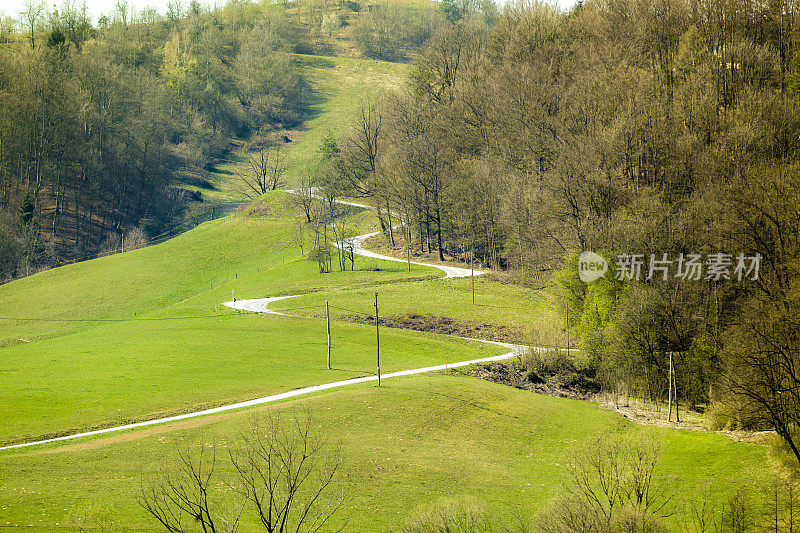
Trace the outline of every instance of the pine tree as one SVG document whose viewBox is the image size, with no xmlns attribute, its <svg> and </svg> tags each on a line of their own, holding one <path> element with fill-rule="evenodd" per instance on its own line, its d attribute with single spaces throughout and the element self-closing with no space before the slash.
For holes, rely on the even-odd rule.
<svg viewBox="0 0 800 533">
<path fill-rule="evenodd" d="M 19 213 L 20 221 L 23 227 L 27 227 L 32 222 L 34 215 L 35 210 L 35 206 L 31 194 L 27 190 L 25 195 L 20 206 Z"/>
</svg>

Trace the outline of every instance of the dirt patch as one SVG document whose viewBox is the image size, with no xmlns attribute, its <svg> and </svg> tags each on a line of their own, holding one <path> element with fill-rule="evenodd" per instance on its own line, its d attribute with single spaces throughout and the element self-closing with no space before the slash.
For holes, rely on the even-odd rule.
<svg viewBox="0 0 800 533">
<path fill-rule="evenodd" d="M 488 363 L 473 365 L 465 370 L 468 375 L 496 383 L 553 396 L 582 400 L 595 400 L 600 389 L 597 383 L 579 374 L 559 374 L 548 376 L 541 376 L 533 372 L 526 371 L 513 364 L 498 362 Z"/>
<path fill-rule="evenodd" d="M 521 337 L 521 332 L 512 327 L 473 321 L 463 321 L 444 316 L 410 314 L 406 315 L 393 315 L 381 316 L 379 320 L 381 326 L 448 335 L 504 342 L 517 342 Z M 366 315 L 348 315 L 343 319 L 358 323 L 375 325 L 375 317 Z"/>
</svg>

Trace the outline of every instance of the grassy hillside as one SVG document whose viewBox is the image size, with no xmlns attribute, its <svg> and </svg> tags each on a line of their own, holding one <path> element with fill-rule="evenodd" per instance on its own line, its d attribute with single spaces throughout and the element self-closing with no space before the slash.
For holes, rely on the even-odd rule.
<svg viewBox="0 0 800 533">
<path fill-rule="evenodd" d="M 312 171 L 319 159 L 318 149 L 324 137 L 330 133 L 338 137 L 349 136 L 350 124 L 363 101 L 367 102 L 385 91 L 396 89 L 404 84 L 409 65 L 375 60 L 340 57 L 326 57 L 295 54 L 295 60 L 302 65 L 303 71 L 310 83 L 314 94 L 307 119 L 300 129 L 275 131 L 278 136 L 287 136 L 291 141 L 284 146 L 286 156 L 287 170 L 285 178 L 288 187 L 295 186 L 304 172 Z M 247 171 L 247 153 L 240 150 L 230 155 L 227 162 L 218 165 L 210 178 L 218 190 L 201 192 L 207 198 L 227 202 L 241 202 L 247 200 L 241 182 L 241 173 Z"/>
<path fill-rule="evenodd" d="M 510 327 L 524 333 L 531 325 L 544 320 L 556 320 L 552 313 L 549 293 L 530 291 L 511 285 L 504 285 L 487 278 L 475 277 L 476 304 L 472 304 L 472 279 L 460 278 L 440 280 L 420 280 L 412 283 L 392 284 L 381 288 L 381 313 L 396 315 L 436 315 L 456 318 L 462 321 L 470 321 Z M 375 293 L 368 288 L 338 287 L 338 288 L 311 293 L 295 299 L 276 302 L 270 307 L 275 310 L 287 309 L 306 305 L 309 309 L 300 309 L 296 313 L 311 316 L 320 316 L 319 307 L 326 300 L 347 302 L 347 310 L 335 308 L 331 312 L 332 316 L 345 317 L 356 311 L 368 309 Z"/>
<path fill-rule="evenodd" d="M 334 370 L 326 371 L 324 364 L 326 338 L 324 321 L 243 313 L 223 307 L 220 302 L 230 300 L 232 288 L 239 299 L 298 293 L 336 287 L 376 286 L 398 280 L 439 275 L 435 270 L 417 267 L 410 275 L 400 263 L 357 259 L 357 271 L 319 274 L 316 264 L 299 257 L 299 249 L 291 243 L 292 219 L 285 193 L 272 193 L 259 207 L 260 218 L 248 218 L 248 212 L 228 219 L 211 222 L 163 244 L 48 271 L 0 287 L 0 299 L 5 303 L 5 317 L 0 322 L 0 401 L 5 407 L 0 417 L 0 441 L 10 442 L 116 424 L 261 396 L 298 387 L 374 373 L 374 330 L 369 326 L 344 323 L 334 325 Z M 384 371 L 396 370 L 496 354 L 498 349 L 478 344 L 393 330 L 386 332 L 384 340 Z M 354 228 L 366 229 L 372 219 L 365 214 L 354 216 Z M 362 305 L 364 313 L 371 311 L 371 303 Z"/>
<path fill-rule="evenodd" d="M 259 215 L 243 215 L 208 222 L 189 232 L 158 245 L 53 269 L 0 286 L 0 301 L 4 302 L 0 325 L 0 346 L 25 343 L 96 327 L 98 319 L 124 319 L 141 318 L 158 311 L 158 316 L 200 311 L 223 313 L 219 303 L 230 299 L 232 288 L 239 299 L 303 292 L 322 288 L 407 278 L 408 274 L 400 263 L 361 261 L 361 266 L 381 271 L 364 269 L 353 273 L 334 273 L 318 276 L 316 264 L 300 258 L 300 249 L 294 242 L 293 218 L 288 194 L 276 192 L 266 197 Z M 437 277 L 439 271 L 418 267 L 411 275 Z M 374 223 L 370 217 L 361 217 L 362 228 Z"/>
<path fill-rule="evenodd" d="M 471 304 L 471 279 L 441 280 L 438 270 L 357 257 L 356 272 L 318 273 L 316 264 L 302 258 L 295 240 L 295 222 L 288 194 L 275 192 L 233 216 L 215 220 L 160 245 L 51 270 L 0 287 L 0 403 L 0 442 L 14 442 L 193 410 L 374 372 L 374 327 L 345 321 L 354 314 L 369 315 L 378 290 L 382 315 L 432 315 L 512 327 L 518 331 L 556 322 L 546 297 L 484 278 L 475 279 L 477 303 Z M 589 403 L 544 396 L 455 374 L 439 373 L 343 388 L 265 407 L 53 445 L 0 452 L 0 529 L 7 531 L 55 531 L 80 527 L 138 531 L 159 530 L 135 502 L 143 483 L 172 466 L 177 450 L 234 440 L 255 415 L 273 412 L 291 418 L 311 411 L 316 426 L 341 448 L 344 461 L 338 488 L 348 488 L 348 500 L 334 523 L 348 531 L 379 531 L 398 526 L 416 513 L 445 501 L 468 501 L 490 511 L 499 525 L 517 516 L 530 519 L 558 493 L 566 462 L 586 440 L 598 433 L 625 435 L 652 433 L 662 439 L 664 454 L 657 476 L 675 495 L 671 512 L 709 485 L 717 502 L 725 501 L 738 487 L 753 489 L 773 475 L 766 447 L 734 441 L 722 435 L 642 427 Z M 407 65 L 351 59 L 298 56 L 319 97 L 304 128 L 288 132 L 289 186 L 315 165 L 319 143 L 329 130 L 340 137 L 363 99 L 401 84 Z M 430 334 L 384 329 L 381 336 L 383 372 L 493 355 L 502 350 L 482 344 Z M 209 198 L 231 203 L 243 200 L 236 177 L 245 161 L 240 153 L 218 168 Z M 303 293 L 300 297 L 274 303 L 273 308 L 291 313 L 292 317 L 257 315 L 222 307 L 233 291 L 239 299 Z M 333 370 L 325 370 L 324 300 L 333 305 Z M 370 212 L 352 215 L 353 231 L 365 232 L 375 228 Z M 246 514 L 242 531 L 252 530 L 254 517 Z"/>
<path fill-rule="evenodd" d="M 387 381 L 384 387 L 356 386 L 266 408 L 290 418 L 310 410 L 315 426 L 342 450 L 344 463 L 336 490 L 348 486 L 348 500 L 335 521 L 347 531 L 381 531 L 400 524 L 416 512 L 445 501 L 466 500 L 490 511 L 499 525 L 518 515 L 528 520 L 558 493 L 567 459 L 580 448 L 580 443 L 601 431 L 618 435 L 654 433 L 662 440 L 663 458 L 657 473 L 659 482 L 675 495 L 669 511 L 690 500 L 710 482 L 717 502 L 725 501 L 738 487 L 754 488 L 770 475 L 765 447 L 736 442 L 719 435 L 648 428 L 634 424 L 589 403 L 544 396 L 457 375 L 431 375 Z M 212 442 L 222 443 L 236 439 L 251 421 L 252 411 L 202 419 L 99 439 L 41 449 L 0 453 L 0 525 L 12 530 L 44 531 L 106 515 L 114 530 L 158 531 L 156 526 L 135 504 L 140 485 L 164 469 L 180 450 Z M 254 517 L 246 515 L 245 524 L 252 527 Z M 222 479 L 231 473 L 221 470 Z"/>
</svg>

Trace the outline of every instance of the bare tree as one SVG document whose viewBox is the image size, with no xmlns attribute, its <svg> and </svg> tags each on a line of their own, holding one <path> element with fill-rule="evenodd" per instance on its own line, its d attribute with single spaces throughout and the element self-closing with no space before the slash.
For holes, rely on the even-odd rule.
<svg viewBox="0 0 800 533">
<path fill-rule="evenodd" d="M 237 489 L 255 510 L 263 527 L 270 532 L 315 532 L 320 530 L 343 503 L 344 495 L 327 507 L 322 504 L 321 497 L 331 485 L 340 466 L 340 457 L 337 452 L 329 455 L 325 441 L 312 435 L 310 416 L 297 418 L 291 428 L 283 428 L 280 418 L 266 418 L 263 424 L 254 423 L 249 434 L 244 436 L 244 446 L 231 453 L 231 459 L 237 473 L 238 481 Z"/>
<path fill-rule="evenodd" d="M 280 149 L 280 145 L 263 149 L 249 156 L 248 163 L 248 169 L 241 177 L 242 180 L 246 187 L 246 193 L 249 197 L 260 195 L 272 190 L 276 189 L 283 184 L 283 177 L 286 171 L 285 156 Z"/>
<path fill-rule="evenodd" d="M 44 4 L 42 0 L 24 0 L 23 9 L 20 14 L 26 25 L 28 27 L 30 44 L 32 49 L 35 48 L 35 32 L 37 24 L 44 12 Z"/>
<path fill-rule="evenodd" d="M 354 129 L 352 137 L 341 147 L 341 156 L 338 162 L 339 170 L 346 179 L 352 192 L 360 196 L 369 196 L 375 187 L 371 180 L 377 168 L 378 158 L 381 151 L 383 135 L 382 116 L 382 109 L 377 101 L 371 102 L 363 103 L 354 120 Z"/>
<path fill-rule="evenodd" d="M 232 483 L 225 483 L 216 476 L 217 459 L 215 446 L 200 445 L 198 453 L 180 452 L 177 468 L 142 488 L 139 504 L 168 531 L 175 533 L 200 529 L 205 532 L 235 533 L 239 529 L 240 518 L 245 508 L 250 506 L 264 529 L 271 533 L 311 533 L 319 531 L 342 505 L 345 494 L 325 505 L 324 493 L 331 488 L 340 465 L 340 454 L 336 451 L 331 452 L 325 440 L 312 433 L 310 414 L 295 420 L 293 424 L 283 424 L 280 418 L 269 416 L 260 420 L 255 417 L 249 431 L 240 436 L 240 444 L 229 448 L 229 457 L 234 475 Z M 229 496 L 216 493 L 219 487 L 227 487 L 240 497 L 228 509 L 222 502 L 229 500 Z"/>
<path fill-rule="evenodd" d="M 301 256 L 306 254 L 304 253 L 305 235 L 305 222 L 298 213 L 294 220 L 293 227 L 294 232 L 293 234 L 295 241 L 299 247 L 301 252 Z"/>
<path fill-rule="evenodd" d="M 310 215 L 314 237 L 313 246 L 309 258 L 317 261 L 320 273 L 326 273 L 331 271 L 331 266 L 332 256 L 330 248 L 331 244 L 330 239 L 329 230 L 331 219 L 330 209 L 326 201 L 312 201 L 310 208 Z"/>
<path fill-rule="evenodd" d="M 306 222 L 310 223 L 312 220 L 312 211 L 315 200 L 314 199 L 314 189 L 312 185 L 313 181 L 308 175 L 301 177 L 300 183 L 298 188 L 294 190 L 294 202 L 299 209 L 305 216 Z"/>
<path fill-rule="evenodd" d="M 565 488 L 565 495 L 559 499 L 556 508 L 543 516 L 540 525 L 542 531 L 598 533 L 617 530 L 618 525 L 626 524 L 622 530 L 650 532 L 664 530 L 659 519 L 671 497 L 654 478 L 654 472 L 660 458 L 660 449 L 657 442 L 650 440 L 626 440 L 610 437 L 599 437 L 573 458 L 568 467 L 569 480 Z"/>
<path fill-rule="evenodd" d="M 142 489 L 139 500 L 140 505 L 162 525 L 167 531 L 175 533 L 182 532 L 193 526 L 198 526 L 205 532 L 220 532 L 235 533 L 237 529 L 243 506 L 239 506 L 230 519 L 220 515 L 210 491 L 216 465 L 216 454 L 214 448 L 210 458 L 205 446 L 201 446 L 198 454 L 194 458 L 189 451 L 180 451 L 177 470 L 173 473 L 166 474 L 163 478 Z"/>
</svg>

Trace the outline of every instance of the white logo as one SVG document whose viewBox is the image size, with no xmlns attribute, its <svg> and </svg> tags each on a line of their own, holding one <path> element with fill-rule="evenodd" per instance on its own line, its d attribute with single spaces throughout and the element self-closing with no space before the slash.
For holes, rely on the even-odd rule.
<svg viewBox="0 0 800 533">
<path fill-rule="evenodd" d="M 603 277 L 608 269 L 608 262 L 601 256 L 591 251 L 585 251 L 580 254 L 578 261 L 578 268 L 579 278 L 585 283 L 589 283 Z"/>
</svg>

